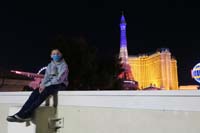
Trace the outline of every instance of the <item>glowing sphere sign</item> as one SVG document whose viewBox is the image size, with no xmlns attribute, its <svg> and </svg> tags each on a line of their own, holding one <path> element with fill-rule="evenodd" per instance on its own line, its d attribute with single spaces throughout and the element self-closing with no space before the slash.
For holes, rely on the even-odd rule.
<svg viewBox="0 0 200 133">
<path fill-rule="evenodd" d="M 199 84 L 200 82 L 200 63 L 196 64 L 198 65 L 195 65 L 191 72 L 192 78 L 194 78 Z"/>
</svg>

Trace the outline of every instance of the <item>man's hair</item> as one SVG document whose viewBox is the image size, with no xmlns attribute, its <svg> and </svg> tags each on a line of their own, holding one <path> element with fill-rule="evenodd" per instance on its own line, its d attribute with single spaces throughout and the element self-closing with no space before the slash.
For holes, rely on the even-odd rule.
<svg viewBox="0 0 200 133">
<path fill-rule="evenodd" d="M 51 52 L 54 50 L 56 50 L 60 51 L 61 54 L 63 54 L 62 50 L 58 48 L 53 48 L 52 47 Z"/>
</svg>

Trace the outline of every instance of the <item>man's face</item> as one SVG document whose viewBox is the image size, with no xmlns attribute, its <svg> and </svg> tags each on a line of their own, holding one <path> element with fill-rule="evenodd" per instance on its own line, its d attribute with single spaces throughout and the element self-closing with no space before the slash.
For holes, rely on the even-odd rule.
<svg viewBox="0 0 200 133">
<path fill-rule="evenodd" d="M 61 52 L 58 50 L 52 50 L 51 54 L 51 58 L 53 55 L 57 55 L 62 56 Z"/>
</svg>

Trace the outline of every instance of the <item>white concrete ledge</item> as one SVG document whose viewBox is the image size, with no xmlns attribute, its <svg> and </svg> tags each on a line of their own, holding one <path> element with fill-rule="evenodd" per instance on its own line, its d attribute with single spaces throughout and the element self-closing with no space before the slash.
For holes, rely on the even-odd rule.
<svg viewBox="0 0 200 133">
<path fill-rule="evenodd" d="M 198 91 L 77 91 L 63 92 L 59 92 L 58 101 L 58 105 L 63 106 L 68 106 L 66 105 L 75 106 L 82 106 L 99 107 L 120 108 L 146 109 L 156 110 L 160 110 L 193 111 L 200 111 L 200 91 L 196 90 Z"/>
<path fill-rule="evenodd" d="M 86 96 L 187 96 L 185 97 L 192 96 L 199 96 L 200 98 L 200 90 L 160 90 L 156 91 L 61 91 L 60 90 L 59 95 L 64 96 L 70 96 L 74 95 L 79 96 L 77 95 Z"/>
<path fill-rule="evenodd" d="M 0 125 L 0 133 L 12 133 L 16 131 L 33 133 L 42 133 L 47 132 L 52 133 L 48 125 L 49 118 L 58 118 L 62 120 L 63 125 L 59 132 L 64 133 L 70 132 L 71 133 L 132 133 L 136 131 L 140 133 L 199 133 L 200 129 L 199 122 L 200 124 L 200 91 L 196 90 L 197 91 L 63 91 L 58 93 L 58 101 L 57 108 L 42 107 L 36 110 L 34 117 L 36 125 L 32 125 L 28 127 L 21 123 L 8 123 L 5 121 L 7 116 L 17 112 L 21 107 L 30 94 L 32 92 L 0 92 L 0 121 L 2 122 Z"/>
<path fill-rule="evenodd" d="M 189 91 L 167 91 L 161 90 L 163 91 L 62 91 L 58 93 L 58 106 L 79 106 L 98 107 L 121 108 L 146 109 L 157 110 L 163 110 L 186 111 L 200 111 L 200 92 L 199 90 Z M 31 92 L 1 92 L 0 95 L 0 103 L 3 104 L 3 103 L 8 104 L 15 104 L 22 105 L 28 97 L 29 96 Z"/>
</svg>

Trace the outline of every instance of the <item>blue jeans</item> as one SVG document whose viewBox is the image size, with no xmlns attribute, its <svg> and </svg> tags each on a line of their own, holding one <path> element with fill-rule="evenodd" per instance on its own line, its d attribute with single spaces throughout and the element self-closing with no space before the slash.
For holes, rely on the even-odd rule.
<svg viewBox="0 0 200 133">
<path fill-rule="evenodd" d="M 60 84 L 56 85 L 53 85 L 46 87 L 40 94 L 39 89 L 35 89 L 31 94 L 28 99 L 18 113 L 15 114 L 22 118 L 26 118 L 31 117 L 31 116 L 36 108 L 39 106 L 40 106 L 41 103 L 47 99 L 49 95 L 51 95 L 55 94 L 60 90 L 65 90 L 66 88 L 64 84 Z"/>
</svg>

